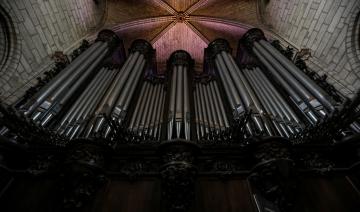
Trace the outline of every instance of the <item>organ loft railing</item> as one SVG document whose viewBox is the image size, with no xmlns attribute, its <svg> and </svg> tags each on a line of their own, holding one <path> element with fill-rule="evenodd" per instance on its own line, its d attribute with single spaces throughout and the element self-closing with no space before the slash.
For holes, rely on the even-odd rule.
<svg viewBox="0 0 360 212">
<path fill-rule="evenodd" d="M 190 54 L 182 50 L 175 51 L 168 60 L 167 72 L 163 75 L 157 73 L 155 51 L 146 40 L 137 40 L 133 42 L 126 59 L 118 55 L 125 55 L 120 38 L 110 30 L 102 30 L 93 44 L 80 47 L 80 54 L 56 74 L 45 84 L 34 88 L 14 105 L 9 107 L 1 106 L 1 142 L 2 150 L 4 172 L 11 176 L 11 170 L 18 167 L 10 162 L 17 153 L 8 154 L 8 147 L 13 152 L 34 147 L 33 152 L 40 155 L 52 154 L 56 157 L 67 158 L 59 164 L 87 166 L 81 172 L 86 172 L 87 182 L 95 182 L 99 173 L 104 174 L 120 156 L 115 156 L 131 147 L 140 147 L 132 157 L 147 158 L 152 167 L 141 171 L 143 175 L 160 173 L 169 211 L 185 211 L 190 207 L 194 194 L 194 181 L 203 173 L 217 174 L 224 171 L 228 173 L 245 175 L 251 181 L 253 197 L 259 211 L 286 211 L 292 205 L 279 180 L 292 178 L 291 174 L 285 175 L 281 170 L 285 166 L 287 170 L 307 169 L 316 173 L 321 172 L 352 169 L 358 160 L 357 153 L 360 129 L 359 116 L 359 93 L 352 101 L 344 97 L 338 99 L 326 91 L 268 42 L 261 30 L 252 28 L 238 41 L 243 47 L 241 54 L 246 55 L 248 63 L 233 57 L 229 43 L 222 39 L 215 40 L 205 49 L 204 70 L 200 75 L 193 72 L 194 62 Z M 222 157 L 241 157 L 236 162 L 227 158 L 229 165 L 222 170 L 206 169 L 204 157 L 211 158 L 219 150 L 232 152 Z M 63 195 L 66 200 L 85 202 L 92 195 L 82 196 L 70 192 Z M 81 180 L 85 175 L 66 169 L 60 169 L 65 173 Z M 25 168 L 23 172 L 37 173 L 52 172 L 47 167 L 36 170 Z M 337 155 L 333 158 L 325 149 L 333 148 Z M 51 153 L 39 151 L 39 146 L 52 149 Z M 70 185 L 70 191 L 82 185 Z M 64 207 L 77 207 L 73 204 L 64 204 Z M 341 151 L 336 152 L 337 145 L 342 145 Z M 46 159 L 51 164 L 58 164 L 51 160 Z M 313 159 L 319 163 L 310 163 Z"/>
</svg>

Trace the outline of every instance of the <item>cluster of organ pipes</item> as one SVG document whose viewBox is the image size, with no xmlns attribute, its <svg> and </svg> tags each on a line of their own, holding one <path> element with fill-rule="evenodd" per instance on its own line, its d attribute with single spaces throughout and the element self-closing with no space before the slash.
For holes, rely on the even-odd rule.
<svg viewBox="0 0 360 212">
<path fill-rule="evenodd" d="M 167 139 L 169 140 L 182 138 L 183 139 L 190 140 L 190 121 L 191 117 L 189 89 L 191 87 L 191 83 L 189 83 L 189 70 L 193 62 L 190 55 L 186 51 L 179 50 L 172 54 L 169 62 L 172 63 L 168 66 L 172 69 L 171 76 L 168 109 L 168 116 Z"/>
<path fill-rule="evenodd" d="M 199 140 L 206 139 L 216 140 L 221 139 L 227 139 L 223 136 L 225 136 L 230 127 L 230 123 L 227 116 L 224 104 L 221 97 L 220 91 L 217 84 L 215 80 L 212 80 L 207 83 L 204 83 L 200 81 L 195 83 L 194 96 L 195 119 L 197 139 Z"/>
<path fill-rule="evenodd" d="M 164 84 L 156 82 L 145 81 L 140 91 L 140 94 L 137 102 L 135 106 L 135 109 L 131 118 L 128 126 L 128 130 L 135 136 L 144 137 L 145 139 L 156 140 L 160 140 L 161 136 L 161 131 L 163 115 L 162 111 L 164 110 L 165 94 Z"/>
<path fill-rule="evenodd" d="M 245 139 L 255 136 L 279 136 L 292 139 L 299 135 L 308 127 L 314 127 L 331 116 L 336 112 L 339 102 L 335 102 L 328 94 L 269 43 L 260 29 L 250 29 L 240 41 L 247 47 L 248 54 L 252 55 L 259 63 L 244 66 L 231 55 L 231 48 L 226 40 L 218 39 L 209 44 L 206 51 L 205 70 L 201 75 L 194 73 L 193 68 L 194 62 L 190 54 L 182 50 L 175 51 L 168 60 L 168 69 L 165 75 L 158 75 L 153 67 L 155 51 L 149 43 L 143 40 L 136 40 L 132 43 L 129 53 L 122 66 L 113 64 L 109 61 L 120 41 L 116 34 L 109 30 L 102 30 L 95 42 L 30 99 L 18 108 L 26 116 L 39 126 L 70 140 L 81 138 L 101 138 L 112 141 L 119 137 L 119 132 L 125 133 L 130 141 L 155 141 L 179 139 L 203 141 L 225 141 L 233 139 Z M 359 123 L 354 122 L 350 128 L 358 134 L 360 130 Z M 242 135 L 235 137 L 233 131 L 240 131 Z"/>
</svg>

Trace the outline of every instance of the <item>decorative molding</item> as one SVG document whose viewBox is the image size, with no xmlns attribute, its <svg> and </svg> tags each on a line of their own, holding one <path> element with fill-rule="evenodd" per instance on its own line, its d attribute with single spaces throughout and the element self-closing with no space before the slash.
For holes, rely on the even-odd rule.
<svg viewBox="0 0 360 212">
<path fill-rule="evenodd" d="M 199 0 L 198 2 L 193 5 L 184 12 L 187 16 L 188 15 L 202 7 L 207 4 L 209 0 Z"/>
<path fill-rule="evenodd" d="M 206 38 L 206 36 L 199 31 L 195 26 L 188 21 L 185 21 L 185 23 L 193 32 L 194 30 L 194 33 L 198 35 L 206 44 L 209 44 L 210 42 L 208 38 Z"/>
<path fill-rule="evenodd" d="M 171 14 L 175 15 L 177 12 L 174 8 L 173 8 L 167 3 L 162 0 L 153 0 L 153 1 L 167 11 Z"/>
</svg>

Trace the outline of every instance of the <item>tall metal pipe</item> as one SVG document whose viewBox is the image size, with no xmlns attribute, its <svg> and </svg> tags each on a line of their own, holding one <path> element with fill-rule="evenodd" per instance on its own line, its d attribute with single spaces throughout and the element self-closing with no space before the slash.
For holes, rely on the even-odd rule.
<svg viewBox="0 0 360 212">
<path fill-rule="evenodd" d="M 108 87 L 109 83 L 109 82 L 113 76 L 113 72 L 112 74 L 111 71 L 107 71 L 106 75 L 99 83 L 100 86 L 99 86 L 90 98 L 88 98 L 84 105 L 85 105 L 77 114 L 75 118 L 75 123 L 82 125 L 86 118 L 90 113 L 94 111 L 95 108 L 98 103 L 101 96 L 101 94 L 103 94 L 105 89 Z M 76 135 L 80 133 L 80 129 L 76 134 Z"/>
<path fill-rule="evenodd" d="M 149 133 L 150 123 L 151 123 L 153 119 L 156 114 L 155 112 L 156 108 L 155 106 L 159 96 L 160 91 L 159 88 L 160 88 L 159 84 L 154 84 L 153 87 L 154 87 L 154 91 L 152 96 L 151 96 L 149 105 L 148 106 L 149 108 L 146 114 L 145 113 L 146 117 L 144 121 L 144 133 L 147 134 Z"/>
<path fill-rule="evenodd" d="M 219 89 L 216 83 L 215 82 L 212 84 L 209 85 L 212 86 L 214 91 L 215 96 L 217 100 L 217 102 L 219 106 L 220 112 L 219 114 L 222 118 L 223 119 L 225 128 L 229 128 L 230 126 L 230 124 L 227 117 L 224 105 L 222 99 L 221 101 L 221 97 Z"/>
<path fill-rule="evenodd" d="M 145 86 L 144 95 L 140 102 L 139 112 L 136 116 L 134 127 L 134 131 L 138 131 L 139 130 L 141 126 L 140 125 L 141 120 L 144 116 L 144 112 L 146 107 L 149 100 L 149 95 L 152 90 L 152 87 L 150 83 L 145 83 Z"/>
<path fill-rule="evenodd" d="M 151 102 L 154 98 L 154 94 L 156 87 L 149 82 L 148 81 L 149 87 L 150 85 L 148 97 L 146 98 L 145 107 L 142 114 L 141 120 L 139 125 L 139 129 L 138 132 L 140 136 L 142 135 L 145 129 L 145 123 L 150 115 L 149 110 L 151 106 Z"/>
<path fill-rule="evenodd" d="M 183 67 L 184 66 L 181 65 L 177 66 L 176 86 L 176 90 L 175 115 L 175 124 L 176 134 L 176 138 L 180 138 L 180 134 L 182 130 L 183 122 L 184 124 L 183 115 L 184 111 L 183 110 L 184 97 L 183 78 Z"/>
<path fill-rule="evenodd" d="M 173 131 L 173 127 L 175 120 L 175 114 L 176 110 L 175 106 L 176 98 L 176 81 L 178 69 L 175 65 L 173 68 L 171 84 L 170 95 L 169 105 L 168 120 L 168 131 L 167 136 L 168 134 L 168 140 L 171 140 L 172 138 Z"/>
<path fill-rule="evenodd" d="M 295 113 L 285 101 L 278 91 L 277 90 L 270 82 L 268 79 L 259 68 L 256 68 L 258 76 L 259 76 L 261 80 L 267 87 L 270 95 L 275 101 L 278 105 L 278 106 L 282 111 L 286 117 L 289 122 L 294 121 L 299 124 L 300 123 L 299 119 Z"/>
<path fill-rule="evenodd" d="M 215 130 L 215 124 L 212 111 L 211 110 L 210 104 L 211 104 L 208 97 L 206 89 L 206 85 L 204 84 L 200 84 L 200 94 L 203 99 L 204 104 L 206 113 L 206 117 L 208 121 L 211 132 Z"/>
<path fill-rule="evenodd" d="M 155 125 L 154 130 L 154 137 L 160 140 L 161 136 L 161 132 L 163 123 L 162 124 L 163 119 L 165 104 L 165 99 L 166 95 L 164 90 L 164 86 L 162 84 L 161 88 L 161 92 L 160 97 L 161 95 L 160 103 L 160 107 L 158 107 Z"/>
<path fill-rule="evenodd" d="M 214 124 L 215 132 L 218 133 L 220 132 L 220 129 L 222 125 L 221 121 L 218 116 L 217 113 L 217 109 L 219 108 L 216 108 L 217 104 L 216 105 L 216 100 L 214 100 L 213 95 L 211 89 L 210 83 L 213 83 L 211 82 L 210 82 L 206 85 L 204 85 L 204 89 L 206 96 L 205 96 L 208 100 L 209 103 L 211 116 Z"/>
<path fill-rule="evenodd" d="M 331 113 L 335 110 L 333 103 L 330 99 L 331 99 L 327 93 L 304 73 L 283 55 L 279 52 L 265 40 L 259 40 L 259 44 L 263 47 L 277 59 L 284 67 L 312 93 Z"/>
<path fill-rule="evenodd" d="M 96 43 L 77 58 L 75 59 L 73 63 L 66 68 L 59 74 L 49 83 L 40 90 L 28 103 L 24 108 L 27 110 L 23 113 L 26 115 L 29 115 L 33 113 L 39 105 L 41 105 L 55 90 L 55 94 L 61 91 L 74 81 L 68 79 L 71 78 L 75 75 L 76 76 L 87 68 L 93 61 L 89 60 L 89 58 L 103 57 L 114 50 L 114 48 L 120 41 L 120 40 L 115 33 L 109 30 L 102 30 L 98 35 Z"/>
<path fill-rule="evenodd" d="M 157 95 L 154 103 L 153 112 L 151 118 L 149 122 L 149 135 L 150 137 L 154 137 L 153 133 L 154 133 L 156 122 L 156 120 L 160 114 L 159 108 L 161 107 L 161 103 L 163 92 L 163 84 L 157 84 L 158 88 Z M 158 112 L 159 110 L 159 114 Z"/>
<path fill-rule="evenodd" d="M 134 92 L 133 91 L 139 80 L 145 66 L 147 59 L 151 58 L 154 52 L 153 47 L 152 49 L 151 44 L 144 40 L 135 40 L 132 44 L 130 51 L 130 55 L 122 69 L 119 73 L 114 80 L 114 82 L 108 90 L 106 94 L 96 110 L 95 115 L 97 116 L 93 130 L 95 135 L 96 134 L 105 127 L 105 132 L 104 136 L 106 137 L 111 131 L 110 126 L 104 126 L 105 122 L 105 117 L 109 117 L 111 113 L 111 119 L 114 121 L 118 120 L 119 116 L 123 110 L 117 106 L 121 106 L 120 101 L 123 103 L 124 96 L 125 90 L 129 92 L 127 98 L 131 98 Z"/>
<path fill-rule="evenodd" d="M 174 138 L 179 139 L 183 139 L 190 140 L 190 122 L 191 118 L 190 109 L 189 88 L 190 83 L 188 80 L 188 73 L 183 73 L 189 71 L 193 62 L 190 55 L 186 52 L 182 50 L 178 50 L 173 53 L 168 61 L 168 67 L 173 70 L 171 78 L 171 88 L 169 98 L 169 102 L 168 115 L 169 113 L 167 128 L 167 137 L 169 141 Z"/>
<path fill-rule="evenodd" d="M 75 115 L 83 106 L 86 101 L 87 98 L 93 93 L 95 89 L 95 85 L 104 77 L 105 77 L 105 68 L 102 68 L 99 72 L 94 78 L 89 85 L 85 90 L 78 100 L 76 101 L 65 115 L 60 122 L 60 125 L 58 126 L 58 130 L 64 126 L 67 123 L 71 122 Z"/>
<path fill-rule="evenodd" d="M 186 140 L 190 140 L 190 101 L 189 92 L 188 73 L 187 66 L 184 66 L 183 69 L 183 78 L 184 86 L 183 84 L 184 91 L 183 89 L 184 99 L 184 109 L 183 113 L 184 127 L 185 138 Z"/>
<path fill-rule="evenodd" d="M 23 113 L 26 115 L 33 113 L 38 106 L 43 103 L 48 96 L 68 77 L 81 65 L 83 65 L 87 58 L 94 53 L 97 49 L 103 45 L 105 44 L 101 42 L 97 42 L 93 44 L 85 51 L 78 57 L 73 61 L 47 84 L 43 87 L 42 87 L 38 93 L 34 95 L 24 107 L 27 110 Z"/>
<path fill-rule="evenodd" d="M 198 85 L 200 83 L 195 83 L 195 100 L 197 108 L 197 109 L 199 120 L 201 138 L 204 137 L 205 133 L 205 125 L 203 116 L 203 112 L 201 103 L 199 90 Z"/>
<path fill-rule="evenodd" d="M 131 118 L 129 126 L 128 125 L 129 130 L 134 131 L 135 131 L 138 126 L 136 124 L 137 120 L 141 118 L 140 117 L 144 114 L 141 114 L 141 108 L 146 98 L 146 91 L 148 91 L 149 83 L 147 83 L 145 82 L 142 87 L 141 92 L 140 90 L 140 95 L 138 99 L 138 101 L 135 107 L 135 109 Z"/>
</svg>

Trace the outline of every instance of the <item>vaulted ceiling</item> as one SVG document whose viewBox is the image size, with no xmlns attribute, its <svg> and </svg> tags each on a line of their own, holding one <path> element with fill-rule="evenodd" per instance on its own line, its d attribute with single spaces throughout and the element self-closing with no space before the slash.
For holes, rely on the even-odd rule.
<svg viewBox="0 0 360 212">
<path fill-rule="evenodd" d="M 203 51 L 211 41 L 217 38 L 226 38 L 230 43 L 235 53 L 237 45 L 239 39 L 249 28 L 262 26 L 257 15 L 257 0 L 135 0 L 107 0 L 107 15 L 104 27 L 113 29 L 124 41 L 126 50 L 128 49 L 132 41 L 140 38 L 151 42 L 156 51 L 159 71 L 164 71 L 166 62 L 173 51 L 181 49 L 188 51 L 195 60 L 195 66 L 197 71 L 202 71 Z"/>
</svg>

